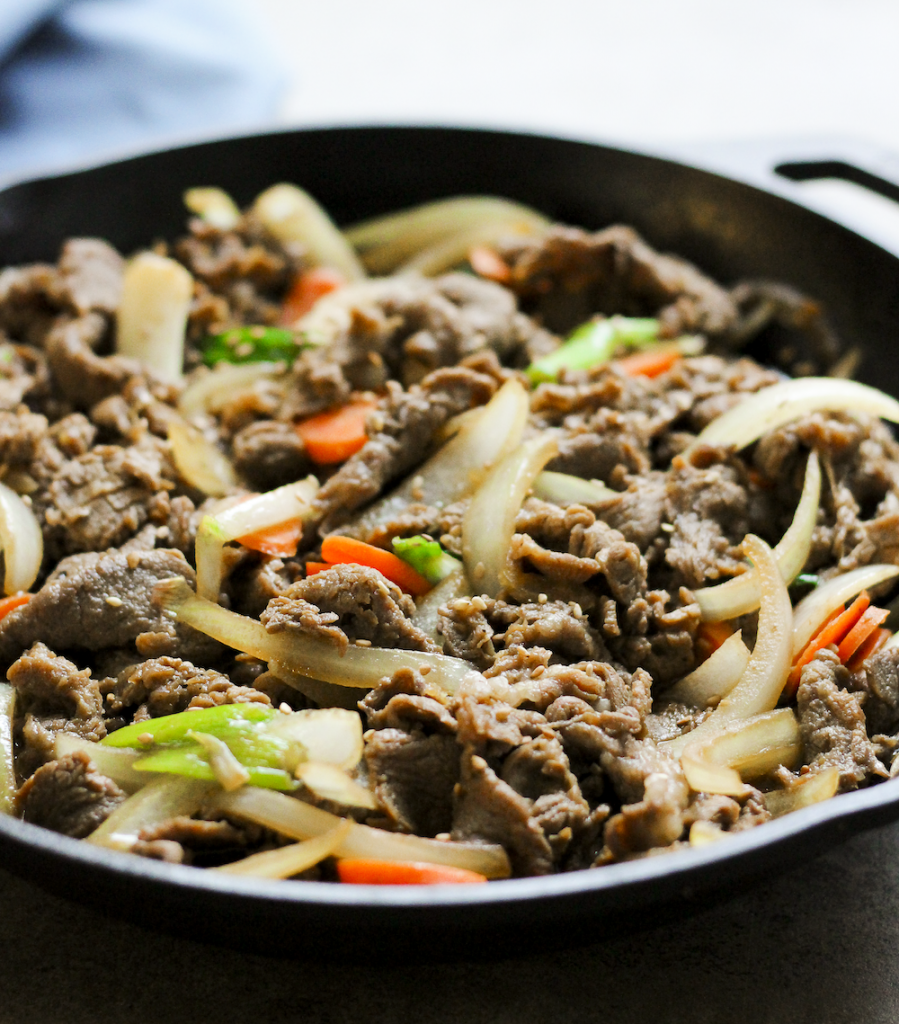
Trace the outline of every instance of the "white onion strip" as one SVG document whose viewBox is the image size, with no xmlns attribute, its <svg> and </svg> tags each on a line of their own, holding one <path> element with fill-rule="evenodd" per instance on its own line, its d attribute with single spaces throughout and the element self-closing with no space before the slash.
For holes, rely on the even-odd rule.
<svg viewBox="0 0 899 1024">
<path fill-rule="evenodd" d="M 831 579 L 820 585 L 803 599 L 793 611 L 792 659 L 796 658 L 833 612 L 842 607 L 850 598 L 854 598 L 863 590 L 874 587 L 899 575 L 899 567 L 885 564 L 875 564 L 861 567 Z"/>
<path fill-rule="evenodd" d="M 186 268 L 176 261 L 151 252 L 144 252 L 134 257 L 126 267 L 117 317 L 116 350 L 119 354 L 136 359 L 169 380 L 178 380 L 182 377 L 186 324 L 193 296 L 193 278 Z"/>
<path fill-rule="evenodd" d="M 118 748 L 87 740 L 72 733 L 61 731 L 54 736 L 54 758 L 59 758 L 70 754 L 85 753 L 100 773 L 116 782 L 126 792 L 133 793 L 147 784 L 147 774 L 134 770 L 133 765 L 135 761 L 144 756 L 146 752 L 130 748 Z"/>
<path fill-rule="evenodd" d="M 13 724 L 16 694 L 14 687 L 7 683 L 0 683 L 0 814 L 11 814 L 13 810 L 16 788 L 14 764 L 14 747 Z"/>
<path fill-rule="evenodd" d="M 481 678 L 467 663 L 454 657 L 433 653 L 349 645 L 343 652 L 333 643 L 314 637 L 283 631 L 270 634 L 260 622 L 223 608 L 194 594 L 185 580 L 181 577 L 159 583 L 154 590 L 154 599 L 179 620 L 231 647 L 270 663 L 272 671 L 288 684 L 292 684 L 294 675 L 350 687 L 373 688 L 382 679 L 404 668 L 425 669 L 430 680 L 452 694 L 467 678 Z"/>
<path fill-rule="evenodd" d="M 516 224 L 503 219 L 487 222 L 455 232 L 418 251 L 394 270 L 395 274 L 418 273 L 427 276 L 433 276 L 450 270 L 465 262 L 472 249 L 478 246 L 492 246 L 507 239 L 526 236 L 535 233 L 526 225 Z"/>
<path fill-rule="evenodd" d="M 0 482 L 0 547 L 3 553 L 4 569 L 4 593 L 9 595 L 28 590 L 36 580 L 43 558 L 43 538 L 41 529 L 31 508 L 16 492 Z"/>
<path fill-rule="evenodd" d="M 765 805 L 773 817 L 778 817 L 831 798 L 838 793 L 840 773 L 836 767 L 831 766 L 820 771 L 813 771 L 797 780 L 788 787 L 781 790 L 775 790 L 765 794 Z"/>
<path fill-rule="evenodd" d="M 663 693 L 663 700 L 685 703 L 699 707 L 713 707 L 731 691 L 741 678 L 749 662 L 750 652 L 742 640 L 742 631 L 737 631 L 729 637 L 696 669 Z"/>
<path fill-rule="evenodd" d="M 802 570 L 808 558 L 819 507 L 821 474 L 817 453 L 812 451 L 807 462 L 803 489 L 792 523 L 773 551 L 784 581 L 789 585 Z M 755 610 L 759 602 L 758 576 L 755 570 L 751 568 L 741 575 L 723 583 L 694 591 L 694 596 L 700 608 L 704 620 L 713 622 L 731 619 Z"/>
<path fill-rule="evenodd" d="M 218 601 L 224 569 L 223 553 L 225 544 L 240 537 L 281 524 L 297 520 L 303 521 L 311 517 L 314 511 L 311 503 L 318 492 L 318 480 L 311 476 L 303 480 L 251 497 L 212 516 L 204 516 L 198 530 L 195 545 L 197 572 L 197 593 L 206 600 Z"/>
<path fill-rule="evenodd" d="M 578 504 L 588 505 L 602 502 L 620 497 L 620 493 L 608 487 L 600 480 L 588 480 L 569 474 L 550 471 L 540 472 L 534 482 L 534 495 L 543 500 L 561 505 Z"/>
<path fill-rule="evenodd" d="M 188 209 L 209 224 L 223 231 L 233 230 L 239 222 L 241 214 L 235 202 L 228 193 L 218 187 L 195 187 L 184 191 L 183 200 Z"/>
<path fill-rule="evenodd" d="M 467 577 L 475 593 L 495 597 L 509 582 L 509 556 L 516 518 L 526 495 L 540 471 L 559 452 L 555 436 L 545 433 L 522 444 L 517 450 L 508 455 L 490 472 L 482 485 L 473 496 L 462 519 L 462 554 Z"/>
<path fill-rule="evenodd" d="M 757 777 L 782 765 L 792 767 L 801 755 L 801 738 L 798 720 L 791 708 L 778 708 L 731 724 L 706 742 L 688 745 L 684 753 L 712 764 L 722 765 L 735 770 L 745 779 Z"/>
<path fill-rule="evenodd" d="M 899 401 L 872 387 L 850 380 L 831 378 L 808 377 L 783 381 L 748 395 L 738 404 L 708 424 L 683 454 L 687 454 L 699 444 L 732 445 L 739 450 L 754 442 L 764 434 L 804 415 L 818 411 L 851 411 L 880 417 L 899 424 Z"/>
<path fill-rule="evenodd" d="M 309 869 L 335 853 L 351 828 L 351 822 L 346 819 L 332 829 L 318 836 L 286 846 L 257 853 L 238 861 L 209 869 L 217 872 L 232 875 L 280 880 L 289 878 Z"/>
<path fill-rule="evenodd" d="M 244 364 L 217 363 L 214 368 L 192 377 L 178 400 L 178 408 L 182 415 L 189 417 L 204 413 L 219 413 L 235 394 L 260 382 L 271 380 L 285 372 L 285 363 L 264 361 Z"/>
<path fill-rule="evenodd" d="M 152 780 L 118 806 L 106 820 L 92 833 L 87 837 L 87 842 L 126 851 L 136 840 L 139 832 L 145 828 L 161 823 L 173 817 L 194 815 L 218 788 L 217 784 L 175 776 L 164 776 Z"/>
<path fill-rule="evenodd" d="M 413 835 L 393 833 L 352 822 L 346 835 L 333 854 L 343 858 L 371 858 L 395 861 L 417 861 L 454 866 L 476 871 L 490 878 L 506 878 L 511 873 L 508 858 L 501 846 L 476 843 L 462 843 L 423 838 Z M 226 812 L 243 817 L 295 839 L 306 839 L 326 833 L 338 825 L 341 819 L 337 816 L 275 791 L 252 787 L 229 794 L 219 792 L 214 799 L 215 805 Z"/>
<path fill-rule="evenodd" d="M 743 542 L 746 552 L 758 571 L 761 591 L 757 640 L 742 678 L 711 714 L 691 732 L 661 743 L 661 747 L 677 758 L 690 744 L 710 738 L 731 723 L 774 708 L 786 681 L 791 666 L 792 632 L 792 608 L 788 592 L 771 549 L 763 540 L 750 533 Z"/>
<path fill-rule="evenodd" d="M 355 807 L 376 810 L 379 806 L 372 792 L 349 777 L 346 772 L 334 765 L 311 761 L 305 761 L 297 767 L 295 775 L 308 789 L 318 797 L 348 807 Z"/>
<path fill-rule="evenodd" d="M 363 752 L 363 733 L 361 719 L 357 712 L 338 708 L 321 708 L 298 711 L 275 719 L 268 727 L 268 732 L 298 743 L 303 747 L 308 760 L 332 765 L 345 770 L 354 769 L 361 759 Z"/>
<path fill-rule="evenodd" d="M 220 497 L 236 486 L 237 481 L 235 471 L 228 457 L 195 426 L 175 417 L 168 423 L 168 436 L 175 465 L 184 480 L 193 487 L 209 496 Z"/>
<path fill-rule="evenodd" d="M 292 243 L 304 246 L 317 263 L 339 270 L 349 282 L 366 277 L 365 271 L 350 245 L 322 207 L 307 193 L 293 184 L 281 183 L 264 190 L 255 200 L 251 211 L 269 232 L 282 243 Z"/>
<path fill-rule="evenodd" d="M 423 502 L 440 508 L 469 495 L 480 485 L 491 468 L 503 457 L 517 448 L 522 437 L 528 413 L 529 404 L 527 392 L 519 381 L 511 379 L 501 387 L 476 417 L 466 420 L 461 429 L 430 458 L 411 474 L 399 488 L 373 505 L 359 516 L 353 525 L 355 534 L 364 536 L 402 512 L 410 502 Z"/>
</svg>

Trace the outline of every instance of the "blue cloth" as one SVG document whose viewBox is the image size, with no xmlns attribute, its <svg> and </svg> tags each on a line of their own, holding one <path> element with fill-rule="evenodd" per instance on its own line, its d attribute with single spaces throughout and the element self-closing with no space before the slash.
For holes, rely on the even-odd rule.
<svg viewBox="0 0 899 1024">
<path fill-rule="evenodd" d="M 140 149 L 265 128 L 272 125 L 288 78 L 252 13 L 251 3 L 233 0 L 0 0 L 0 183 L 93 162 Z"/>
</svg>

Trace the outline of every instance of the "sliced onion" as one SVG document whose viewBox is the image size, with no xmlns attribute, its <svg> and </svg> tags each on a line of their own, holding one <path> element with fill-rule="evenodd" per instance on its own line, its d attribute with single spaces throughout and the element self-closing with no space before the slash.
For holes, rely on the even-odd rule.
<svg viewBox="0 0 899 1024">
<path fill-rule="evenodd" d="M 239 364 L 220 362 L 213 368 L 193 378 L 181 394 L 177 406 L 182 415 L 189 417 L 202 413 L 219 413 L 235 394 L 262 381 L 271 380 L 285 372 L 285 364 L 278 362 L 262 362 Z"/>
<path fill-rule="evenodd" d="M 301 744 L 309 761 L 324 763 L 346 770 L 354 769 L 361 759 L 363 752 L 363 735 L 361 719 L 358 712 L 337 708 L 321 708 L 298 711 L 274 720 L 269 727 L 271 732 Z"/>
<path fill-rule="evenodd" d="M 230 231 L 238 224 L 241 215 L 238 207 L 230 195 L 220 188 L 214 187 L 195 187 L 185 191 L 183 198 L 185 204 L 188 209 L 209 224 L 223 231 Z"/>
<path fill-rule="evenodd" d="M 742 631 L 737 631 L 729 637 L 697 668 L 664 693 L 664 700 L 688 704 L 699 707 L 713 707 L 734 688 L 742 676 L 749 662 L 750 652 L 742 640 Z"/>
<path fill-rule="evenodd" d="M 133 764 L 146 752 L 129 748 L 117 748 L 84 739 L 72 733 L 61 731 L 56 733 L 54 740 L 54 758 L 59 758 L 70 754 L 79 753 L 86 754 L 99 772 L 114 781 L 126 792 L 133 793 L 148 783 L 146 775 L 133 769 Z"/>
<path fill-rule="evenodd" d="M 502 847 L 488 844 L 451 842 L 389 832 L 352 822 L 346 836 L 334 852 L 338 857 L 369 858 L 397 861 L 418 861 L 455 866 L 479 872 L 490 878 L 507 878 L 511 872 L 508 858 Z M 328 832 L 340 823 L 340 817 L 283 794 L 251 787 L 230 794 L 220 793 L 214 797 L 215 805 L 226 812 L 248 819 L 294 839 L 306 839 Z"/>
<path fill-rule="evenodd" d="M 745 720 L 733 723 L 707 741 L 688 745 L 685 754 L 711 764 L 722 765 L 735 770 L 744 778 L 753 778 L 771 771 L 780 766 L 792 767 L 801 756 L 802 744 L 799 723 L 791 708 L 781 708 L 753 716 Z"/>
<path fill-rule="evenodd" d="M 792 660 L 797 657 L 830 616 L 850 599 L 855 597 L 863 590 L 874 587 L 899 575 L 899 567 L 885 564 L 875 564 L 861 567 L 839 576 L 832 578 L 819 586 L 798 603 L 793 613 Z"/>
<path fill-rule="evenodd" d="M 692 847 L 699 847 L 709 845 L 725 838 L 729 834 L 712 822 L 699 819 L 691 825 L 689 833 L 689 842 Z"/>
<path fill-rule="evenodd" d="M 354 523 L 354 532 L 363 537 L 392 519 L 412 502 L 422 502 L 442 508 L 469 495 L 479 486 L 496 463 L 520 444 L 527 418 L 529 405 L 527 392 L 519 381 L 511 379 L 504 384 L 484 407 L 480 416 L 466 421 L 457 434 L 407 478 L 399 488 L 364 511 Z"/>
<path fill-rule="evenodd" d="M 762 539 L 750 534 L 744 540 L 744 549 L 758 571 L 761 591 L 757 639 L 745 671 L 737 684 L 721 701 L 713 712 L 691 732 L 661 743 L 661 747 L 677 758 L 690 744 L 710 738 L 731 723 L 774 708 L 786 681 L 791 666 L 792 636 L 792 608 L 786 587 L 771 549 Z"/>
<path fill-rule="evenodd" d="M 343 652 L 331 642 L 286 631 L 270 634 L 260 622 L 226 609 L 196 596 L 182 577 L 158 583 L 154 591 L 154 599 L 179 620 L 231 647 L 268 662 L 272 672 L 289 685 L 296 685 L 296 679 L 309 678 L 348 687 L 373 688 L 383 679 L 404 668 L 416 668 L 429 674 L 429 679 L 450 693 L 456 692 L 465 679 L 479 675 L 463 660 L 441 654 L 350 645 Z"/>
<path fill-rule="evenodd" d="M 272 879 L 287 879 L 307 870 L 334 854 L 346 837 L 352 823 L 345 819 L 332 829 L 311 839 L 254 854 L 241 860 L 215 867 L 209 870 L 232 875 Z"/>
<path fill-rule="evenodd" d="M 445 578 L 416 602 L 416 610 L 412 617 L 414 624 L 436 642 L 442 642 L 442 638 L 438 632 L 439 608 L 457 599 L 471 596 L 471 590 L 465 574 L 464 568 L 460 567 Z"/>
<path fill-rule="evenodd" d="M 534 233 L 527 225 L 510 223 L 501 219 L 458 230 L 417 252 L 395 269 L 394 274 L 419 273 L 426 276 L 433 276 L 450 270 L 465 262 L 472 249 L 478 246 L 491 246 L 513 237 L 525 237 Z"/>
<path fill-rule="evenodd" d="M 185 267 L 173 260 L 151 252 L 144 252 L 133 258 L 125 269 L 121 299 L 117 316 L 116 350 L 119 354 L 137 359 L 167 379 L 176 380 L 182 376 L 186 325 L 193 295 L 193 278 Z"/>
<path fill-rule="evenodd" d="M 784 581 L 789 585 L 802 570 L 808 558 L 819 507 L 821 475 L 817 452 L 812 452 L 807 461 L 803 490 L 792 523 L 773 551 Z M 696 590 L 694 594 L 705 621 L 721 621 L 731 619 L 755 610 L 759 602 L 759 587 L 757 572 L 751 568 L 742 575 L 717 585 Z"/>
<path fill-rule="evenodd" d="M 509 582 L 509 555 L 517 514 L 536 477 L 558 451 L 557 439 L 547 432 L 525 442 L 493 468 L 472 498 L 464 515 L 462 525 L 463 560 L 467 577 L 475 593 L 496 597 Z"/>
<path fill-rule="evenodd" d="M 819 771 L 813 771 L 803 776 L 788 787 L 781 790 L 775 790 L 765 794 L 765 805 L 773 817 L 778 817 L 831 798 L 838 793 L 840 774 L 838 768 L 830 766 Z"/>
<path fill-rule="evenodd" d="M 194 815 L 219 788 L 215 783 L 168 775 L 154 779 L 121 803 L 101 825 L 87 837 L 87 842 L 122 850 L 129 850 L 143 829 L 160 824 L 174 817 Z"/>
<path fill-rule="evenodd" d="M 4 592 L 9 595 L 28 590 L 37 578 L 43 558 L 43 538 L 41 529 L 29 504 L 5 484 L 0 483 L 0 544 L 2 548 L 4 565 Z"/>
<path fill-rule="evenodd" d="M 588 480 L 568 474 L 545 470 L 540 472 L 534 482 L 534 495 L 540 499 L 560 505 L 581 504 L 586 505 L 595 504 L 619 497 L 619 493 L 598 480 Z"/>
<path fill-rule="evenodd" d="M 709 762 L 699 757 L 695 757 L 685 753 L 681 758 L 681 765 L 686 779 L 691 789 L 696 792 L 742 797 L 746 795 L 747 789 L 738 772 L 729 767 Z"/>
<path fill-rule="evenodd" d="M 355 807 L 376 810 L 379 805 L 371 791 L 351 779 L 347 773 L 334 765 L 311 761 L 301 763 L 294 774 L 306 787 L 318 797 L 348 807 Z"/>
<path fill-rule="evenodd" d="M 738 404 L 708 424 L 683 454 L 690 453 L 698 444 L 733 445 L 739 450 L 754 442 L 764 434 L 802 416 L 819 411 L 851 411 L 880 417 L 899 424 L 899 401 L 872 387 L 846 379 L 808 377 L 783 381 L 748 395 Z"/>
<path fill-rule="evenodd" d="M 215 497 L 223 496 L 237 484 L 235 471 L 228 457 L 196 427 L 179 418 L 173 418 L 168 424 L 168 434 L 173 460 L 178 471 L 188 484 L 207 495 Z"/>
<path fill-rule="evenodd" d="M 318 492 L 318 481 L 311 475 L 305 480 L 289 484 L 230 506 L 213 516 L 204 516 L 198 529 L 195 545 L 197 573 L 197 593 L 206 600 L 218 601 L 224 570 L 224 545 L 240 537 L 284 523 L 298 520 L 304 521 L 313 515 L 312 501 Z"/>
<path fill-rule="evenodd" d="M 432 247 L 449 238 L 488 225 L 504 225 L 506 233 L 535 234 L 547 229 L 549 221 L 535 210 L 508 200 L 487 196 L 459 196 L 433 202 L 354 225 L 345 231 L 346 239 L 361 252 L 363 261 L 372 274 L 390 274 L 421 250 Z"/>
<path fill-rule="evenodd" d="M 317 263 L 339 270 L 349 282 L 366 276 L 365 271 L 350 245 L 322 207 L 306 192 L 292 184 L 282 183 L 268 188 L 255 199 L 252 211 L 269 233 L 283 243 L 298 243 L 305 247 Z"/>
<path fill-rule="evenodd" d="M 14 746 L 13 723 L 15 708 L 16 692 L 13 686 L 7 683 L 0 683 L 0 813 L 11 814 L 13 810 L 16 791 L 16 785 L 14 765 Z"/>
</svg>

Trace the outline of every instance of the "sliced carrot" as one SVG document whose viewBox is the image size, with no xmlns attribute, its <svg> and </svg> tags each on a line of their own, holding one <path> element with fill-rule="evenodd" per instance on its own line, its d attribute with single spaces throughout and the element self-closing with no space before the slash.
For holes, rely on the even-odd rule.
<svg viewBox="0 0 899 1024">
<path fill-rule="evenodd" d="M 299 319 L 311 310 L 320 298 L 334 291 L 345 284 L 346 280 L 340 272 L 332 268 L 323 266 L 309 269 L 298 274 L 284 299 L 278 322 L 284 326 L 291 326 Z"/>
<path fill-rule="evenodd" d="M 864 590 L 848 608 L 831 616 L 803 650 L 792 667 L 784 693 L 787 697 L 792 696 L 798 686 L 803 667 L 810 662 L 818 651 L 832 644 L 839 644 L 862 616 L 870 604 L 870 597 Z"/>
<path fill-rule="evenodd" d="M 25 604 L 30 600 L 33 595 L 29 593 L 22 592 L 0 599 L 0 619 L 4 618 L 6 615 Z"/>
<path fill-rule="evenodd" d="M 341 882 L 355 884 L 397 885 L 446 884 L 466 884 L 487 882 L 486 876 L 477 872 L 457 867 L 420 862 L 405 862 L 358 858 L 348 858 L 337 861 L 337 872 Z"/>
<path fill-rule="evenodd" d="M 367 439 L 365 427 L 366 418 L 376 404 L 373 400 L 360 399 L 297 423 L 295 429 L 304 443 L 310 458 L 320 466 L 343 462 L 364 446 Z"/>
<path fill-rule="evenodd" d="M 481 276 L 502 284 L 508 283 L 511 279 L 511 269 L 495 250 L 487 246 L 474 246 L 469 253 L 469 263 L 474 271 Z"/>
<path fill-rule="evenodd" d="M 864 641 L 887 619 L 889 614 L 889 610 L 873 607 L 868 607 L 856 623 L 847 633 L 838 646 L 838 655 L 841 661 L 845 664 L 849 661 Z"/>
<path fill-rule="evenodd" d="M 705 660 L 713 653 L 733 634 L 734 629 L 728 622 L 706 622 L 700 626 L 697 635 L 697 650 L 701 660 Z"/>
<path fill-rule="evenodd" d="M 305 566 L 307 577 L 315 574 L 319 572 L 324 571 L 333 567 L 332 563 L 322 562 L 308 561 Z"/>
<path fill-rule="evenodd" d="M 682 352 L 675 342 L 669 345 L 661 345 L 652 349 L 638 352 L 613 360 L 611 365 L 626 375 L 633 376 L 656 377 L 672 368 L 682 357 Z"/>
<path fill-rule="evenodd" d="M 867 637 L 858 648 L 850 660 L 846 663 L 846 667 L 853 673 L 859 671 L 867 660 L 881 648 L 892 636 L 890 629 L 879 628 Z"/>
<path fill-rule="evenodd" d="M 275 557 L 291 557 L 295 555 L 303 532 L 302 523 L 298 520 L 293 520 L 270 527 L 245 535 L 237 540 L 245 547 Z"/>
<path fill-rule="evenodd" d="M 322 544 L 322 558 L 333 565 L 351 563 L 363 565 L 376 569 L 386 578 L 395 583 L 413 596 L 421 596 L 432 589 L 432 585 L 406 562 L 393 553 L 358 540 L 340 535 L 332 535 L 325 538 Z"/>
</svg>

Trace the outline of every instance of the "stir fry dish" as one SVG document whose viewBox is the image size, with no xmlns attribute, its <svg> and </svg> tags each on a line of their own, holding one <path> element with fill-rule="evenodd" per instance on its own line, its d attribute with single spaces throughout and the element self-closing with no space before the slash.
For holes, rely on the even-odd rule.
<svg viewBox="0 0 899 1024">
<path fill-rule="evenodd" d="M 502 198 L 454 197 L 340 230 L 298 186 L 277 184 L 242 209 L 215 187 L 188 191 L 185 235 L 125 256 L 100 239 L 70 239 L 55 263 L 10 268 L 0 273 L 0 672 L 0 810 L 28 822 L 113 850 L 247 876 L 354 884 L 466 883 L 584 869 L 714 842 L 856 788 L 885 783 L 899 770 L 899 648 L 891 602 L 899 588 L 899 448 L 888 423 L 899 422 L 899 401 L 849 378 L 854 364 L 814 300 L 771 281 L 719 284 L 684 259 L 656 252 L 630 228 L 575 229 Z"/>
</svg>

